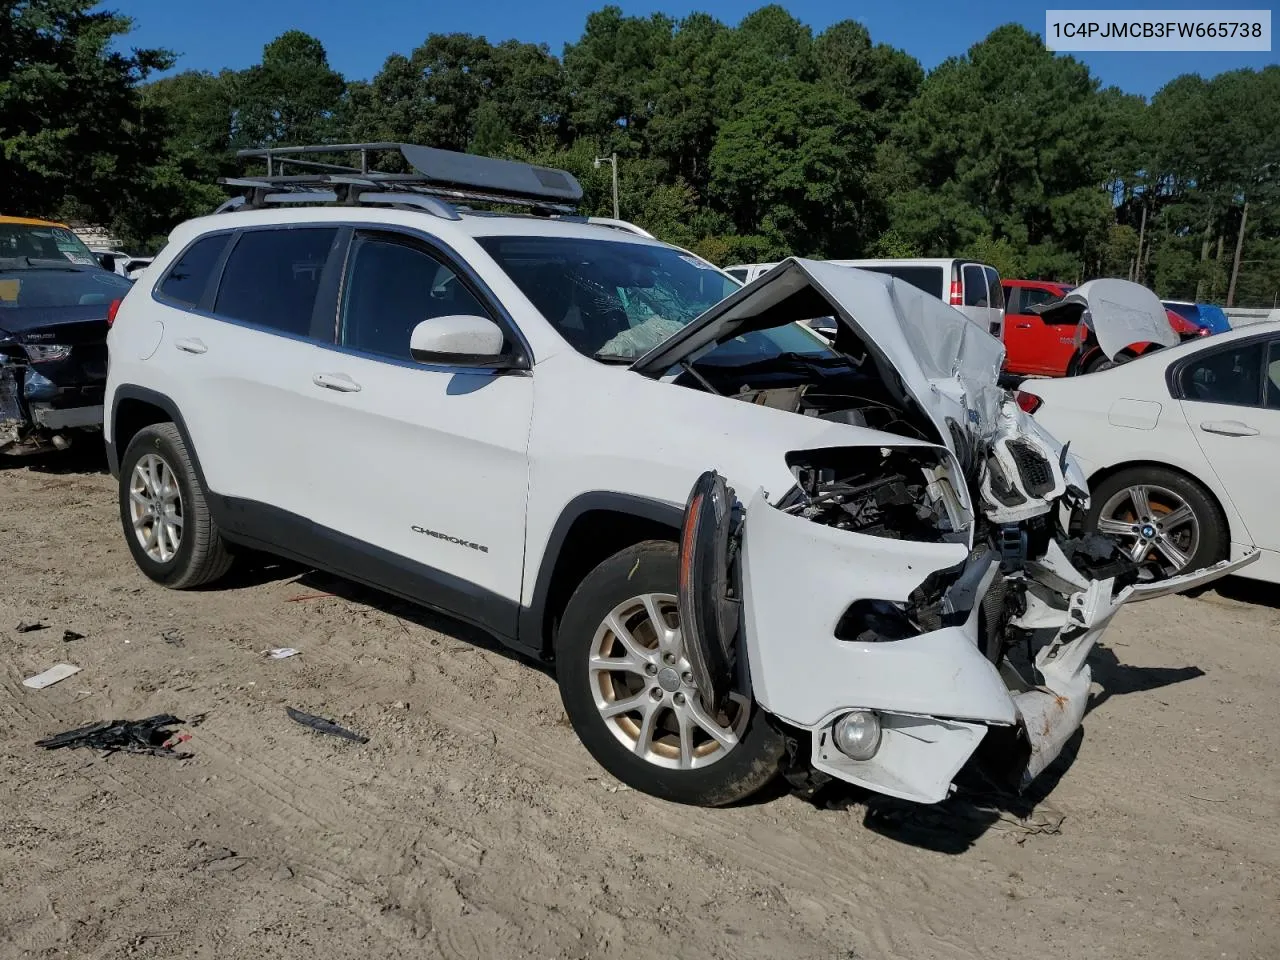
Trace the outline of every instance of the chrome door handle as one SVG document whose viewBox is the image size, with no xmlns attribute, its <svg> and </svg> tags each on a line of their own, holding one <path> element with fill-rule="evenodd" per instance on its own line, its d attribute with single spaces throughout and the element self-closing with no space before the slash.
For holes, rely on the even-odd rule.
<svg viewBox="0 0 1280 960">
<path fill-rule="evenodd" d="M 1224 421 L 1209 421 L 1200 423 L 1200 429 L 1205 432 L 1236 437 L 1255 436 L 1259 434 L 1258 430 L 1236 420 L 1228 420 Z"/>
<path fill-rule="evenodd" d="M 193 354 L 204 354 L 208 349 L 206 345 L 198 338 L 186 338 L 175 341 L 175 347 L 181 351 Z"/>
<path fill-rule="evenodd" d="M 313 376 L 313 383 L 324 388 L 341 392 L 358 392 L 362 389 L 360 385 L 344 373 L 318 373 Z"/>
<path fill-rule="evenodd" d="M 1014 325 L 1018 329 L 1030 329 L 1033 325 L 1030 323 L 1018 323 Z"/>
</svg>

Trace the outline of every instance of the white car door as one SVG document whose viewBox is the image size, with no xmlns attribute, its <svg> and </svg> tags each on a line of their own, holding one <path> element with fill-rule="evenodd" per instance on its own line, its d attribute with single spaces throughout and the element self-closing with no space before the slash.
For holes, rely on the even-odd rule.
<svg viewBox="0 0 1280 960">
<path fill-rule="evenodd" d="M 319 473 L 316 522 L 348 558 L 337 565 L 350 574 L 510 637 L 515 635 L 524 559 L 525 512 L 529 470 L 527 454 L 533 403 L 533 383 L 530 371 L 427 365 L 411 359 L 409 334 L 420 321 L 457 314 L 484 315 L 505 326 L 510 349 L 527 354 L 517 331 L 467 273 L 446 251 L 421 237 L 391 232 L 357 231 L 347 259 L 335 346 L 318 351 L 313 390 L 323 403 L 331 453 Z"/>
<path fill-rule="evenodd" d="M 1280 512 L 1276 508 L 1277 469 L 1280 465 L 1280 336 L 1233 340 L 1214 349 L 1203 350 L 1174 368 L 1174 388 L 1186 418 L 1209 464 L 1227 490 L 1256 544 L 1265 550 L 1280 550 Z"/>
</svg>

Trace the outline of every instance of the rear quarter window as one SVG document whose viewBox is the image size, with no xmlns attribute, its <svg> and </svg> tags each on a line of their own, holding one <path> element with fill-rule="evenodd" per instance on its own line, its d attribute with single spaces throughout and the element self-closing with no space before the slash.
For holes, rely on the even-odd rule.
<svg viewBox="0 0 1280 960">
<path fill-rule="evenodd" d="M 188 247 L 174 263 L 157 289 L 163 298 L 179 305 L 194 306 L 199 304 L 210 280 L 212 273 L 220 258 L 231 235 L 225 233 L 202 237 Z"/>
</svg>

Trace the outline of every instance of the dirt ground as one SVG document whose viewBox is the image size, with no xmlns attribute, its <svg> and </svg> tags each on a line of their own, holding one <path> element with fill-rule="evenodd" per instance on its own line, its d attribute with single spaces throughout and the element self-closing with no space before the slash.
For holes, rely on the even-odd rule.
<svg viewBox="0 0 1280 960">
<path fill-rule="evenodd" d="M 906 810 L 839 793 L 812 801 L 779 790 L 737 809 L 695 811 L 626 791 L 594 764 L 568 728 L 552 677 L 408 606 L 330 578 L 282 566 L 248 572 L 224 587 L 180 595 L 150 584 L 134 567 L 118 529 L 113 481 L 93 464 L 55 462 L 0 471 L 0 957 L 506 958 L 653 957 L 915 960 L 1280 957 L 1280 600 L 1241 580 L 1199 597 L 1159 600 L 1125 610 L 1094 659 L 1096 697 L 1075 755 L 1056 765 L 1026 806 L 963 797 L 940 808 Z M 167 712 L 206 720 L 191 727 L 188 760 L 35 748 L 33 740 L 88 722 Z M 319 736 L 286 719 L 285 705 L 336 719 L 372 738 L 362 746 Z M 26 689 L 20 680 L 64 661 L 84 670 L 43 692 Z M 264 649 L 296 646 L 301 656 L 269 662 Z M 18 622 L 38 620 L 48 629 L 17 633 Z"/>
</svg>

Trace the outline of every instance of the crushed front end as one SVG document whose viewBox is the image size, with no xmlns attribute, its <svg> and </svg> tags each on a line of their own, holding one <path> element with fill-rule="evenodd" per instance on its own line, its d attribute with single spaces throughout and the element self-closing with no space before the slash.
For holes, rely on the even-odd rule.
<svg viewBox="0 0 1280 960">
<path fill-rule="evenodd" d="M 928 804 L 945 799 L 957 773 L 989 736 L 996 764 L 1014 787 L 1025 787 L 1051 763 L 1082 723 L 1091 684 L 1087 655 L 1124 602 L 1179 590 L 1220 577 L 1253 558 L 1155 585 L 1138 583 L 1139 570 L 1113 542 L 1102 537 L 1070 538 L 1057 522 L 1059 502 L 1075 506 L 1087 495 L 1068 457 L 1009 403 L 976 471 L 967 474 L 949 449 L 923 444 L 796 451 L 788 457 L 797 485 L 778 499 L 758 490 L 749 501 L 731 511 L 726 542 L 714 555 L 734 561 L 730 575 L 699 580 L 725 584 L 741 615 L 681 624 L 697 645 L 718 632 L 717 655 L 706 670 L 729 669 L 727 631 L 737 627 L 744 660 L 737 672 L 760 706 L 788 726 L 811 735 L 809 762 L 817 772 L 892 796 Z M 715 687 L 700 676 L 699 689 Z"/>
</svg>

